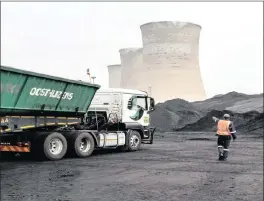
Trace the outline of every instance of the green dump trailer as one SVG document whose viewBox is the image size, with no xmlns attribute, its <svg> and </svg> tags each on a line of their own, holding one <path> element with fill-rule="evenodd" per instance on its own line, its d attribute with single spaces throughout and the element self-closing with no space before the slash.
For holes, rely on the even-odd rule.
<svg viewBox="0 0 264 201">
<path fill-rule="evenodd" d="M 2 154 L 9 153 L 26 152 L 30 152 L 38 157 L 45 156 L 49 159 L 54 160 L 62 158 L 69 149 L 74 149 L 76 139 L 84 147 L 86 141 L 86 147 L 90 143 L 90 147 L 96 145 L 97 140 L 95 134 L 88 132 L 83 133 L 81 129 L 69 132 L 65 130 L 71 125 L 80 126 L 96 92 L 101 86 L 80 81 L 76 81 L 37 73 L 8 67 L 1 66 L 1 73 L 0 77 L 1 81 L 0 118 L 1 123 L 0 130 L 0 150 Z M 75 153 L 81 156 L 87 156 L 92 152 L 87 149 L 86 153 L 81 152 L 76 149 Z M 79 139 L 80 134 L 85 137 Z M 88 143 L 89 139 L 93 141 Z"/>
<path fill-rule="evenodd" d="M 152 144 L 154 130 L 141 125 L 135 122 L 125 123 L 121 121 L 115 121 L 116 118 L 110 118 L 110 115 L 117 115 L 117 113 L 112 113 L 108 114 L 104 111 L 90 111 L 89 108 L 94 97 L 100 86 L 95 84 L 61 78 L 8 67 L 1 66 L 0 76 L 1 80 L 0 117 L 0 155 L 22 153 L 28 153 L 37 158 L 45 158 L 51 160 L 60 160 L 67 154 L 79 157 L 89 157 L 95 149 L 110 148 L 117 148 L 128 151 L 135 151 L 139 149 L 141 143 L 151 142 L 147 144 Z M 115 111 L 123 111 L 122 101 L 118 106 L 114 102 Z M 104 102 L 101 106 L 109 108 L 109 102 Z"/>
<path fill-rule="evenodd" d="M 1 100 L 0 115 L 22 115 L 33 114 L 40 115 L 44 113 L 48 115 L 80 116 L 87 112 L 87 111 L 95 93 L 100 86 L 79 81 L 75 81 L 36 73 L 25 71 L 8 67 L 1 67 Z"/>
</svg>

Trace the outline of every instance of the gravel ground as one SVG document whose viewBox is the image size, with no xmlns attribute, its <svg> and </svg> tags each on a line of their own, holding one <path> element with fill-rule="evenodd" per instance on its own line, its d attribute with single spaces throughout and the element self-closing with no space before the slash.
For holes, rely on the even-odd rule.
<svg viewBox="0 0 264 201">
<path fill-rule="evenodd" d="M 55 162 L 49 161 L 39 162 L 21 158 L 1 162 L 1 201 L 51 201 L 55 200 L 68 201 L 170 201 L 197 201 L 232 201 L 236 200 L 243 201 L 263 201 L 263 139 L 256 136 L 240 136 L 236 142 L 232 142 L 228 161 L 217 162 L 216 137 L 210 133 L 167 133 L 157 136 L 153 145 L 144 145 L 141 151 L 128 153 L 120 153 L 111 151 L 95 152 L 91 157 L 83 159 L 74 159 L 68 158 Z"/>
</svg>

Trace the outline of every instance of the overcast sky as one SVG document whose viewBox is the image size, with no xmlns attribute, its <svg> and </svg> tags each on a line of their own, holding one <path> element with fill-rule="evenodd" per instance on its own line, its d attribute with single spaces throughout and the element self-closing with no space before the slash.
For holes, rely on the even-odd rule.
<svg viewBox="0 0 264 201">
<path fill-rule="evenodd" d="M 250 94 L 263 92 L 263 2 L 189 2 L 185 3 L 179 2 L 129 2 L 125 3 L 87 2 L 1 2 L 1 64 L 14 67 L 67 78 L 87 80 L 86 69 L 90 68 L 92 74 L 97 77 L 96 82 L 101 85 L 107 87 L 108 83 L 108 76 L 107 65 L 120 63 L 119 48 L 142 47 L 142 40 L 139 26 L 145 23 L 153 21 L 186 21 L 200 24 L 202 28 L 200 43 L 200 65 L 202 76 L 208 97 L 221 93 L 236 91 Z"/>
</svg>

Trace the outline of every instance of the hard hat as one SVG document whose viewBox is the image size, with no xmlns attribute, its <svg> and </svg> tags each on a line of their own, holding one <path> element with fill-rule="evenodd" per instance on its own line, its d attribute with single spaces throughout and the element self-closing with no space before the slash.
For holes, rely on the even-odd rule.
<svg viewBox="0 0 264 201">
<path fill-rule="evenodd" d="M 226 118 L 230 118 L 230 115 L 228 114 L 224 114 L 224 116 L 222 117 Z"/>
</svg>

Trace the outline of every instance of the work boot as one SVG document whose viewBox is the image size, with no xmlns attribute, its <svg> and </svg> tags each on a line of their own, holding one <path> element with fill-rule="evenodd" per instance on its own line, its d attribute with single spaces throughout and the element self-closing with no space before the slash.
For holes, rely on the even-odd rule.
<svg viewBox="0 0 264 201">
<path fill-rule="evenodd" d="M 220 152 L 218 160 L 223 160 L 224 158 L 223 154 L 221 153 Z"/>
<path fill-rule="evenodd" d="M 228 150 L 224 150 L 223 155 L 223 159 L 226 160 L 227 160 L 228 154 Z"/>
<path fill-rule="evenodd" d="M 224 155 L 223 156 L 223 151 L 221 150 L 223 150 L 221 146 L 218 146 L 219 160 L 222 160 Z"/>
</svg>

